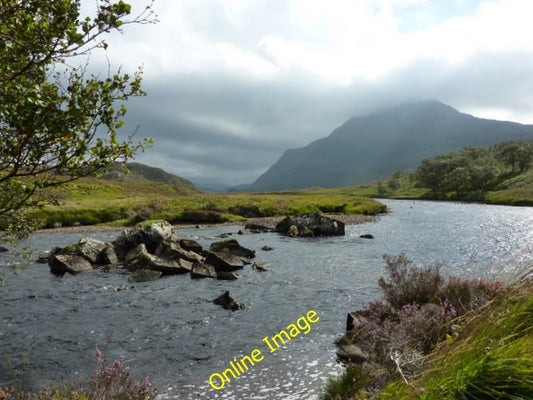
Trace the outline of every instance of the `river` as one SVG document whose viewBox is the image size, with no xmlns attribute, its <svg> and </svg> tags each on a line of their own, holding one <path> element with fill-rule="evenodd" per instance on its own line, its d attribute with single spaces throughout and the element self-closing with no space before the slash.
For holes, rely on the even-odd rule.
<svg viewBox="0 0 533 400">
<path fill-rule="evenodd" d="M 504 277 L 515 274 L 516 265 L 522 268 L 533 261 L 533 208 L 438 202 L 384 200 L 391 211 L 374 222 L 347 226 L 344 237 L 303 239 L 287 238 L 274 233 L 238 235 L 239 226 L 179 229 L 180 236 L 195 239 L 206 248 L 223 233 L 232 233 L 242 246 L 257 250 L 256 260 L 266 263 L 267 272 L 258 272 L 249 267 L 239 272 L 240 277 L 237 281 L 191 280 L 189 276 L 172 276 L 148 283 L 128 283 L 126 273 L 95 271 L 64 279 L 51 275 L 46 264 L 35 264 L 17 275 L 8 277 L 9 285 L 0 288 L 0 386 L 10 383 L 14 373 L 19 382 L 30 387 L 73 379 L 86 380 L 96 367 L 95 346 L 111 361 L 123 356 L 139 380 L 148 374 L 160 393 L 159 399 L 317 399 L 329 374 L 337 374 L 343 369 L 336 361 L 334 340 L 344 332 L 346 313 L 380 296 L 377 280 L 384 272 L 383 255 L 404 253 L 417 265 L 442 264 L 442 273 L 468 277 Z M 218 391 L 209 386 L 209 377 L 230 367 L 229 361 L 251 355 L 255 349 L 262 353 L 253 366 Z M 28 238 L 27 244 L 39 251 L 78 242 L 81 233 L 37 233 Z M 301 333 L 272 352 L 263 338 L 272 336 L 300 320 Z M 229 289 L 245 306 L 244 310 L 231 312 L 213 304 L 212 299 Z M 117 236 L 117 232 L 100 232 L 89 235 L 109 242 Z M 316 312 L 315 322 L 306 327 L 302 318 L 311 310 Z M 363 239 L 358 236 L 371 233 L 375 239 Z M 272 247 L 272 251 L 260 250 L 265 245 Z"/>
</svg>

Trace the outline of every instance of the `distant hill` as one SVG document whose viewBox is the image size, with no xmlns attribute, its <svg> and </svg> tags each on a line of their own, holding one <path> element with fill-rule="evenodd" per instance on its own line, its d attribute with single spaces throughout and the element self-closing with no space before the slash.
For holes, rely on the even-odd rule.
<svg viewBox="0 0 533 400">
<path fill-rule="evenodd" d="M 102 179 L 111 180 L 116 180 L 128 182 L 151 181 L 167 184 L 189 191 L 198 192 L 200 191 L 191 181 L 169 173 L 162 169 L 153 167 L 139 163 L 126 163 L 127 171 L 124 170 L 120 163 L 117 162 L 105 173 L 101 177 Z"/>
<path fill-rule="evenodd" d="M 315 141 L 305 147 L 287 150 L 282 157 L 249 187 L 249 191 L 262 191 L 306 188 L 316 186 L 327 188 L 357 185 L 387 178 L 399 170 L 410 171 L 416 169 L 422 160 L 461 149 L 466 146 L 485 146 L 508 140 L 533 140 L 533 126 L 510 122 L 482 119 L 461 112 L 436 100 L 405 104 L 394 108 L 362 117 L 356 117 L 349 120 L 326 137 Z"/>
</svg>

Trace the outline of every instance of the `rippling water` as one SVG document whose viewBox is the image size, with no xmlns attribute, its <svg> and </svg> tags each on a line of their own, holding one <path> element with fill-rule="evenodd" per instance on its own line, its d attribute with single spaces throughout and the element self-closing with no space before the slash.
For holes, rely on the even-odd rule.
<svg viewBox="0 0 533 400">
<path fill-rule="evenodd" d="M 151 283 L 127 283 L 127 275 L 115 272 L 94 271 L 63 279 L 50 275 L 48 265 L 36 264 L 19 275 L 9 277 L 10 285 L 0 288 L 0 384 L 9 384 L 13 371 L 24 384 L 35 386 L 54 380 L 86 379 L 96 367 L 94 349 L 97 344 L 109 361 L 124 356 L 139 378 L 149 375 L 164 399 L 316 399 L 329 373 L 339 373 L 341 367 L 336 363 L 334 340 L 343 333 L 346 313 L 379 296 L 377 280 L 384 270 L 383 254 L 395 255 L 403 252 L 417 264 L 441 263 L 443 273 L 472 277 L 509 273 L 513 266 L 528 263 L 533 259 L 533 208 L 526 208 L 418 201 L 384 201 L 392 211 L 375 222 L 347 227 L 345 237 L 306 239 L 286 238 L 273 233 L 235 236 L 242 245 L 257 250 L 257 261 L 267 262 L 267 272 L 261 273 L 248 267 L 241 271 L 238 281 L 192 280 L 187 276 L 170 276 Z M 231 360 L 250 354 L 255 349 L 259 349 L 265 358 L 217 392 L 207 382 L 211 374 L 222 372 Z M 307 335 L 302 333 L 271 354 L 262 338 L 272 336 L 296 321 L 310 310 L 315 310 L 320 318 Z M 77 242 L 81 234 L 36 234 L 27 242 L 39 251 Z M 179 230 L 181 236 L 195 239 L 207 247 L 222 233 L 236 233 L 240 227 L 219 227 L 215 228 Z M 230 312 L 212 304 L 212 300 L 227 289 L 246 305 L 244 311 Z M 117 233 L 90 234 L 103 240 L 113 240 Z M 374 240 L 358 238 L 365 233 L 374 234 Z M 265 244 L 275 249 L 268 252 L 260 250 Z M 13 366 L 8 368 L 6 357 Z"/>
</svg>

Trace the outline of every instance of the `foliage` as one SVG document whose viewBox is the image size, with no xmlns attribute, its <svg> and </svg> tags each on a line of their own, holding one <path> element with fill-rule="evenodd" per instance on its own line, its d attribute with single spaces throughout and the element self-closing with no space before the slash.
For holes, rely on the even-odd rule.
<svg viewBox="0 0 533 400">
<path fill-rule="evenodd" d="M 380 399 L 407 399 L 442 400 L 528 399 L 533 398 L 533 317 L 533 298 L 531 294 L 533 288 L 531 280 L 525 279 L 502 293 L 486 304 L 474 314 L 468 314 L 461 322 L 464 329 L 455 339 L 443 342 L 430 357 L 431 366 L 409 384 L 399 381 L 390 384 L 376 396 Z"/>
<path fill-rule="evenodd" d="M 529 142 L 508 141 L 487 147 L 467 147 L 457 153 L 452 153 L 434 158 L 423 160 L 420 166 L 413 175 L 417 185 L 430 189 L 437 198 L 450 198 L 477 200 L 483 200 L 485 192 L 495 188 L 505 177 L 516 175 L 517 171 L 521 173 L 528 169 L 533 159 L 533 143 Z"/>
<path fill-rule="evenodd" d="M 408 199 L 430 199 L 472 201 L 498 204 L 517 205 L 533 205 L 533 142 L 506 141 L 487 147 L 467 147 L 458 152 L 442 155 L 432 159 L 423 160 L 417 170 L 411 173 L 398 171 L 389 178 L 381 181 L 353 187 L 345 188 L 358 195 L 379 198 Z"/>
<path fill-rule="evenodd" d="M 420 305 L 434 302 L 444 280 L 441 274 L 438 265 L 424 269 L 408 268 L 410 262 L 403 253 L 398 256 L 392 257 L 386 254 L 384 257 L 389 278 L 387 281 L 384 277 L 379 278 L 378 283 L 384 294 L 384 298 L 394 309 L 400 309 L 404 306 L 414 304 Z"/>
<path fill-rule="evenodd" d="M 42 0 L 4 0 L 0 5 L 0 137 L 0 213 L 2 219 L 2 228 L 8 237 L 20 238 L 28 234 L 35 226 L 27 223 L 25 209 L 54 201 L 43 189 L 56 186 L 80 177 L 90 175 L 108 167 L 116 160 L 126 160 L 150 144 L 150 139 L 134 143 L 132 135 L 124 141 L 118 140 L 118 131 L 124 124 L 122 119 L 127 111 L 123 103 L 131 97 L 144 95 L 141 86 L 141 69 L 132 75 L 118 71 L 105 77 L 87 73 L 87 65 L 80 64 L 80 56 L 87 56 L 94 50 L 108 48 L 102 36 L 114 30 L 119 30 L 126 24 L 155 22 L 149 6 L 139 16 L 128 19 L 132 7 L 121 0 L 116 3 L 106 0 L 99 0 L 96 17 L 81 18 L 79 0 L 46 1 Z"/>
<path fill-rule="evenodd" d="M 18 391 L 13 387 L 0 387 L 0 400 L 155 400 L 157 393 L 147 376 L 143 382 L 137 382 L 132 377 L 132 371 L 125 367 L 123 358 L 116 360 L 109 366 L 107 362 L 102 356 L 100 350 L 96 347 L 96 354 L 98 362 L 98 366 L 86 388 L 75 384 L 47 388 L 38 393 L 33 393 Z"/>
<path fill-rule="evenodd" d="M 322 400 L 340 400 L 344 399 L 359 400 L 363 400 L 367 398 L 365 388 L 369 386 L 371 379 L 371 374 L 360 365 L 349 365 L 344 373 L 339 377 L 330 377 L 327 382 Z"/>
<path fill-rule="evenodd" d="M 88 178 L 82 178 L 75 182 L 67 183 L 49 193 L 57 200 L 55 205 L 49 205 L 31 213 L 32 218 L 41 219 L 44 227 L 83 225 L 90 224 L 131 225 L 147 219 L 164 219 L 173 224 L 184 223 L 218 223 L 227 220 L 242 220 L 247 218 L 285 216 L 335 207 L 344 208 L 344 214 L 357 214 L 374 215 L 388 211 L 386 206 L 372 199 L 359 197 L 340 189 L 321 189 L 271 193 L 229 193 L 225 194 L 203 193 L 195 189 L 191 190 L 187 187 L 170 185 L 145 179 L 115 180 Z"/>
<path fill-rule="evenodd" d="M 408 384 L 427 367 L 427 358 L 441 342 L 454 342 L 466 329 L 461 321 L 494 299 L 504 295 L 508 290 L 502 284 L 484 279 L 462 279 L 455 277 L 443 277 L 438 266 L 423 268 L 415 268 L 403 253 L 394 257 L 385 255 L 387 278 L 380 277 L 378 283 L 384 295 L 381 299 L 371 302 L 363 309 L 356 312 L 364 323 L 364 328 L 358 327 L 356 332 L 349 331 L 341 341 L 345 344 L 354 344 L 362 347 L 369 357 L 367 361 L 353 370 L 350 364 L 345 373 L 328 385 L 324 399 L 357 399 L 353 393 L 365 394 L 369 398 L 374 398 L 374 394 L 390 382 L 401 378 L 401 382 Z M 354 380 L 353 374 L 363 377 L 370 377 L 363 386 L 353 386 L 356 390 L 347 396 L 350 380 Z"/>
<path fill-rule="evenodd" d="M 129 182 L 152 181 L 167 184 L 187 191 L 200 192 L 200 189 L 196 188 L 192 182 L 178 176 L 168 173 L 162 169 L 134 162 L 122 163 L 115 162 L 100 176 L 104 179 Z"/>
</svg>

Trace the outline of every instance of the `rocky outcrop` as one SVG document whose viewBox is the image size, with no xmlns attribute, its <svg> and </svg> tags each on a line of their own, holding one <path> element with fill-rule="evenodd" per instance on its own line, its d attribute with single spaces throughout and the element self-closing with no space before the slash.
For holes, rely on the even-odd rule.
<svg viewBox="0 0 533 400">
<path fill-rule="evenodd" d="M 128 251 L 142 243 L 145 245 L 149 253 L 153 254 L 162 241 L 171 241 L 178 242 L 179 238 L 177 234 L 174 233 L 172 225 L 165 221 L 146 221 L 137 224 L 133 229 L 124 231 L 113 243 L 116 252 L 119 260 L 123 260 Z"/>
<path fill-rule="evenodd" d="M 51 273 L 68 277 L 84 271 L 88 271 L 98 268 L 117 268 L 130 272 L 129 282 L 145 282 L 155 280 L 167 275 L 188 274 L 193 279 L 208 278 L 229 281 L 238 279 L 237 271 L 252 263 L 251 259 L 256 257 L 256 251 L 241 246 L 235 238 L 213 242 L 207 251 L 194 240 L 179 238 L 171 225 L 164 221 L 152 221 L 138 224 L 134 228 L 125 230 L 112 242 L 106 242 L 86 237 L 82 237 L 78 243 L 62 248 L 53 249 L 47 256 Z M 236 300 L 228 290 L 212 302 L 230 310 L 240 310 L 245 306 Z M 261 263 L 254 263 L 254 269 L 264 271 Z"/>
<path fill-rule="evenodd" d="M 375 338 L 376 332 L 370 332 L 374 330 L 367 328 L 369 328 L 367 319 L 362 316 L 357 312 L 350 312 L 347 317 L 346 334 L 335 343 L 338 345 L 337 354 L 338 358 L 344 361 L 349 362 L 362 364 L 369 359 L 369 354 L 374 350 L 370 347 L 376 343 Z M 368 340 L 370 335 L 373 340 Z"/>
<path fill-rule="evenodd" d="M 49 262 L 51 273 L 58 275 L 63 275 L 67 273 L 71 274 L 75 274 L 81 272 L 91 270 L 93 269 L 93 265 L 83 257 L 79 255 L 73 254 L 65 254 L 58 253 L 52 254 L 49 258 Z"/>
<path fill-rule="evenodd" d="M 126 263 L 125 268 L 131 271 L 142 270 L 140 269 L 158 271 L 165 275 L 170 275 L 186 273 L 190 272 L 192 267 L 192 263 L 187 261 L 181 260 L 180 259 L 176 260 L 165 258 L 161 258 L 156 255 L 149 253 L 144 243 L 140 243 L 136 248 L 129 252 L 126 256 Z"/>
<path fill-rule="evenodd" d="M 324 215 L 320 211 L 291 217 L 289 216 L 285 218 L 277 224 L 275 230 L 280 233 L 290 236 L 310 237 L 323 236 L 340 236 L 345 234 L 345 224 L 338 220 Z"/>
<path fill-rule="evenodd" d="M 209 249 L 212 252 L 223 253 L 247 259 L 255 258 L 255 251 L 243 247 L 239 244 L 237 240 L 233 239 L 224 240 L 212 243 Z"/>
<path fill-rule="evenodd" d="M 238 310 L 242 310 L 244 307 L 244 305 L 238 302 L 230 291 L 227 291 L 212 301 L 216 304 L 221 305 L 223 308 L 228 309 L 234 311 Z"/>
<path fill-rule="evenodd" d="M 67 273 L 74 274 L 85 271 L 91 270 L 96 267 L 107 264 L 108 260 L 117 258 L 113 250 L 108 243 L 95 239 L 87 237 L 82 237 L 77 244 L 70 245 L 64 248 L 56 248 L 51 251 L 48 257 L 48 262 L 50 266 L 51 273 L 61 275 Z"/>
<path fill-rule="evenodd" d="M 216 242 L 210 246 L 210 251 L 205 251 L 200 244 L 193 240 L 180 238 L 174 231 L 172 226 L 165 221 L 150 221 L 137 224 L 134 228 L 126 230 L 112 243 L 102 241 L 86 237 L 82 237 L 78 243 L 62 248 L 54 249 L 48 257 L 51 272 L 58 275 L 73 274 L 101 267 L 109 268 L 117 266 L 132 272 L 131 280 L 136 282 L 156 279 L 164 275 L 190 274 L 191 278 L 214 278 L 226 280 L 231 280 L 239 278 L 233 271 L 241 269 L 246 265 L 252 263 L 250 259 L 255 257 L 255 252 L 240 245 L 235 238 Z"/>
<path fill-rule="evenodd" d="M 193 279 L 208 278 L 216 278 L 217 274 L 214 267 L 211 265 L 198 262 L 199 263 L 194 263 L 191 272 L 191 278 Z"/>
<path fill-rule="evenodd" d="M 211 251 L 207 253 L 205 261 L 208 264 L 213 265 L 216 271 L 226 271 L 230 272 L 238 270 L 244 268 L 245 264 L 242 258 L 237 256 L 225 253 L 220 253 Z"/>
</svg>

